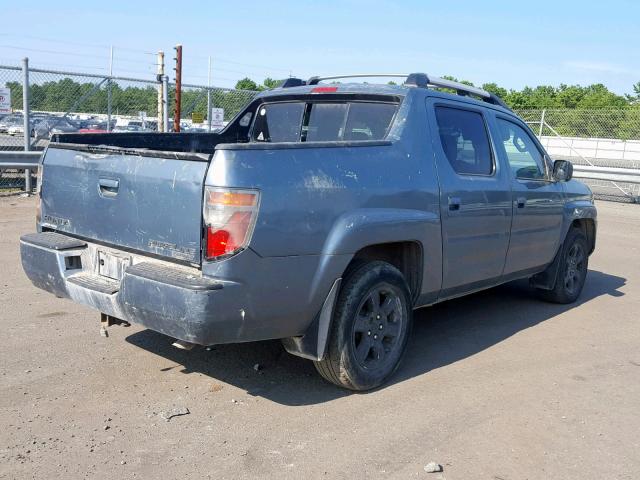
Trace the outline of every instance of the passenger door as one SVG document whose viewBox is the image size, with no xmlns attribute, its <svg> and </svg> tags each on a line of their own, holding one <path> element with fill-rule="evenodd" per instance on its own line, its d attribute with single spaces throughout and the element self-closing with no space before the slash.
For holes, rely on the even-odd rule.
<svg viewBox="0 0 640 480">
<path fill-rule="evenodd" d="M 470 104 L 432 98 L 427 100 L 431 136 L 440 185 L 440 200 L 443 246 L 443 282 L 440 298 L 451 297 L 497 283 L 501 277 L 508 247 L 512 210 L 508 170 L 500 167 L 488 131 L 485 109 Z"/>
<path fill-rule="evenodd" d="M 563 218 L 564 193 L 562 185 L 551 178 L 551 166 L 545 161 L 544 152 L 528 129 L 518 119 L 496 115 L 496 135 L 495 142 L 498 146 L 499 154 L 510 167 L 513 208 L 513 216 L 510 241 L 504 273 L 506 275 L 538 269 L 552 261 L 559 245 Z"/>
</svg>

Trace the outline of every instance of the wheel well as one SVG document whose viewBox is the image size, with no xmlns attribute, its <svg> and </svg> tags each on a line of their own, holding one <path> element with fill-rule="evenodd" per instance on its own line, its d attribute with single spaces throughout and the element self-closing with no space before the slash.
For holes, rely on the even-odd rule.
<svg viewBox="0 0 640 480">
<path fill-rule="evenodd" d="M 585 235 L 589 248 L 589 253 L 592 253 L 595 247 L 595 242 L 596 230 L 595 223 L 593 219 L 576 219 L 572 221 L 571 227 L 578 229 Z"/>
<path fill-rule="evenodd" d="M 421 243 L 414 241 L 406 241 L 404 242 L 397 242 L 371 245 L 361 249 L 354 256 L 347 269 L 347 271 L 354 265 L 364 261 L 372 261 L 376 260 L 385 261 L 393 265 L 402 273 L 406 280 L 414 302 L 419 295 L 422 278 L 423 257 Z"/>
</svg>

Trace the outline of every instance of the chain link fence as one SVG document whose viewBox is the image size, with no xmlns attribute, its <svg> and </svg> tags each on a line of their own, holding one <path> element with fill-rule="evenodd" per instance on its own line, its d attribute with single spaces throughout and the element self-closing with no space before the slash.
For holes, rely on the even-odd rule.
<svg viewBox="0 0 640 480">
<path fill-rule="evenodd" d="M 539 125 L 542 120 L 545 124 L 542 130 L 535 132 L 544 135 L 558 135 L 564 137 L 617 139 L 622 140 L 640 140 L 640 105 L 633 105 L 624 109 L 539 109 L 517 110 L 516 113 L 527 122 Z"/>
<path fill-rule="evenodd" d="M 525 120 L 539 137 L 543 145 L 552 158 L 569 160 L 576 165 L 633 169 L 640 169 L 640 105 L 632 105 L 624 109 L 555 109 L 519 110 L 515 112 Z M 640 196 L 640 185 L 601 180 L 583 179 L 589 185 L 598 199 L 628 202 L 633 201 Z"/>
<path fill-rule="evenodd" d="M 158 89 L 162 82 L 155 80 L 106 76 L 74 72 L 58 71 L 29 68 L 29 137 L 31 150 L 43 150 L 47 145 L 52 134 L 70 132 L 90 132 L 157 131 L 162 129 L 163 118 L 158 118 Z M 181 131 L 205 132 L 209 130 L 207 117 L 209 108 L 223 108 L 225 124 L 253 99 L 258 92 L 183 84 L 181 108 Z M 23 101 L 23 67 L 0 65 L 0 86 L 10 89 L 12 114 L 0 115 L 0 152 L 23 150 L 25 142 L 24 122 L 22 113 Z M 24 188 L 24 172 L 16 170 L 0 170 L 0 193 Z M 168 83 L 167 108 L 170 131 L 172 128 L 175 106 L 175 85 Z"/>
<path fill-rule="evenodd" d="M 200 129 L 208 129 L 207 118 L 208 105 L 210 104 L 211 108 L 224 108 L 224 120 L 225 124 L 241 111 L 255 96 L 259 92 L 244 90 L 240 90 L 211 87 L 187 84 L 182 84 L 181 116 L 185 121 L 187 131 L 191 128 Z M 171 117 L 175 109 L 174 101 L 175 99 L 175 84 L 169 84 L 170 93 L 169 96 L 169 101 Z M 200 124 L 194 124 L 191 118 L 195 118 L 194 114 L 205 120 Z"/>
<path fill-rule="evenodd" d="M 29 135 L 31 149 L 42 150 L 47 146 L 51 134 L 78 131 L 98 132 L 115 131 L 157 130 L 162 127 L 162 118 L 158 118 L 158 87 L 163 84 L 155 79 L 151 80 L 29 68 L 30 132 L 24 133 L 22 112 L 23 71 L 21 66 L 0 66 L 0 85 L 10 89 L 12 113 L 0 118 L 0 151 L 23 150 L 25 142 L 24 134 Z M 595 109 L 591 110 L 559 109 L 520 110 L 516 112 L 530 125 L 552 157 L 567 159 L 579 165 L 631 168 L 640 168 L 640 105 L 632 105 L 624 109 Z M 224 122 L 230 121 L 258 92 L 183 84 L 181 107 L 181 131 L 208 131 L 207 116 L 210 107 L 224 108 Z M 600 198 L 623 201 L 640 196 L 640 186 L 631 184 L 623 185 L 601 180 L 586 181 Z M 24 188 L 24 175 L 21 171 L 0 170 L 0 192 Z M 168 83 L 167 112 L 170 119 L 174 116 L 175 85 Z"/>
</svg>

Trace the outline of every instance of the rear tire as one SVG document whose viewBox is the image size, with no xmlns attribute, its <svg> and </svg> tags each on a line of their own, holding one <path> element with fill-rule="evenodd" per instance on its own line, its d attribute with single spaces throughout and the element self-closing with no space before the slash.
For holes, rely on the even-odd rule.
<svg viewBox="0 0 640 480">
<path fill-rule="evenodd" d="M 411 296 L 402 272 L 382 260 L 357 265 L 346 277 L 338 297 L 329 334 L 327 354 L 323 360 L 314 363 L 321 376 L 330 382 L 347 389 L 362 391 L 374 388 L 385 382 L 397 369 L 405 351 L 411 328 L 412 318 Z"/>
<path fill-rule="evenodd" d="M 575 302 L 579 296 L 583 288 L 588 269 L 588 245 L 586 237 L 580 230 L 573 228 L 568 233 L 564 243 L 559 265 L 556 280 L 553 289 L 549 290 L 539 290 L 540 297 L 547 301 L 555 303 L 566 304 Z"/>
</svg>

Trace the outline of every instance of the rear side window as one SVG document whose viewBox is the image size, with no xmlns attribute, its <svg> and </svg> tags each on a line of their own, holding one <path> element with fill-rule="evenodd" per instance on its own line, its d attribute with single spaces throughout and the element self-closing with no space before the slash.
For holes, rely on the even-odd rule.
<svg viewBox="0 0 640 480">
<path fill-rule="evenodd" d="M 493 171 L 493 157 L 484 120 L 481 114 L 472 111 L 446 107 L 436 107 L 435 111 L 438 127 L 440 140 L 444 153 L 455 172 L 459 174 L 482 175 L 491 175 Z"/>
<path fill-rule="evenodd" d="M 299 140 L 301 122 L 304 111 L 304 104 L 290 102 L 265 105 L 259 107 L 254 126 L 254 140 L 264 142 L 295 142 Z"/>
<path fill-rule="evenodd" d="M 261 105 L 253 127 L 252 140 L 259 142 L 319 142 L 378 140 L 384 139 L 399 105 L 390 103 L 358 102 L 288 102 Z"/>
<path fill-rule="evenodd" d="M 344 120 L 348 110 L 348 104 L 344 103 L 340 104 L 322 103 L 309 104 L 307 118 L 302 127 L 302 141 L 336 141 L 341 140 L 344 124 Z"/>
</svg>

